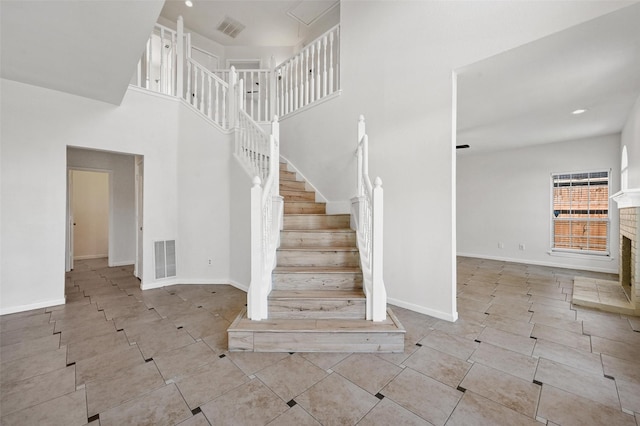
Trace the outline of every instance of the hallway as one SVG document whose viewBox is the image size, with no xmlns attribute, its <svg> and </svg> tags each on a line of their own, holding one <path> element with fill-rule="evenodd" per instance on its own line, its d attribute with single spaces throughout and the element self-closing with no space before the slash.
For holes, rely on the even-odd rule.
<svg viewBox="0 0 640 426">
<path fill-rule="evenodd" d="M 607 275 L 468 258 L 458 258 L 458 311 L 461 318 L 454 324 L 393 306 L 393 310 L 407 330 L 404 354 L 294 353 L 228 353 L 226 329 L 246 302 L 246 293 L 227 285 L 178 285 L 142 292 L 130 267 L 107 268 L 105 259 L 78 261 L 66 280 L 67 305 L 0 316 L 1 424 L 6 425 L 46 424 L 83 425 L 142 424 L 313 425 L 388 425 L 551 424 L 568 425 L 640 425 L 640 319 L 575 307 L 570 302 L 574 274 L 611 278 Z"/>
</svg>

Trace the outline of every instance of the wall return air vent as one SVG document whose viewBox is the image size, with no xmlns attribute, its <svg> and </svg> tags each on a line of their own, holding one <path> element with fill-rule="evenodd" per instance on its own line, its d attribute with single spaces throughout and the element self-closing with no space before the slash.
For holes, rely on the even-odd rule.
<svg viewBox="0 0 640 426">
<path fill-rule="evenodd" d="M 238 21 L 228 16 L 226 16 L 217 28 L 217 30 L 228 36 L 232 38 L 236 38 L 241 31 L 246 27 Z"/>
<path fill-rule="evenodd" d="M 155 265 L 155 279 L 159 279 L 171 277 L 176 277 L 176 255 L 175 240 L 168 240 L 166 241 L 154 241 Z"/>
</svg>

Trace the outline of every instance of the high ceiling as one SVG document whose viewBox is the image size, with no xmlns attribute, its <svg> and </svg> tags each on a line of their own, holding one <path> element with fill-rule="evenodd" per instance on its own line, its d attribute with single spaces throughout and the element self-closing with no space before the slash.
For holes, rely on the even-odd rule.
<svg viewBox="0 0 640 426">
<path fill-rule="evenodd" d="M 471 65 L 458 71 L 458 144 L 469 144 L 472 148 L 458 151 L 462 156 L 477 152 L 523 147 L 529 145 L 565 141 L 620 132 L 634 103 L 640 94 L 640 4 L 636 4 Z M 588 109 L 585 113 L 578 115 L 571 114 L 575 109 Z"/>
<path fill-rule="evenodd" d="M 32 0 L 0 0 L 0 18 L 1 60 L 0 75 L 4 78 L 115 104 L 119 104 L 124 96 L 141 54 L 161 10 L 162 0 L 133 1 L 109 0 L 77 1 Z"/>
<path fill-rule="evenodd" d="M 184 0 L 167 0 L 160 15 L 173 22 L 177 21 L 178 16 L 182 15 L 186 27 L 224 46 L 294 46 L 302 42 L 312 30 L 314 26 L 324 19 L 331 19 L 337 22 L 336 17 L 339 13 L 338 0 L 288 0 L 270 1 L 240 0 L 230 1 L 208 0 L 192 0 L 193 6 L 187 7 Z M 245 27 L 235 39 L 216 30 L 226 17 L 234 19 Z"/>
</svg>

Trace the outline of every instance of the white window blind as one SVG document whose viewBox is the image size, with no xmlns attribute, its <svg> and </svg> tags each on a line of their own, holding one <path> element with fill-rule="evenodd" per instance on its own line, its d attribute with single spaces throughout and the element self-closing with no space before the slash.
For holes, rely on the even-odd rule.
<svg viewBox="0 0 640 426">
<path fill-rule="evenodd" d="M 593 171 L 589 172 L 552 174 L 552 230 L 551 247 L 552 251 L 565 251 L 609 255 L 609 171 Z"/>
</svg>

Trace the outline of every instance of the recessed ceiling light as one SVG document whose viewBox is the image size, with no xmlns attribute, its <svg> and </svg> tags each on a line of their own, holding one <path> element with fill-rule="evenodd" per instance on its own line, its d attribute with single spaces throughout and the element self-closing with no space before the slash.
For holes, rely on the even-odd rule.
<svg viewBox="0 0 640 426">
<path fill-rule="evenodd" d="M 190 0 L 186 0 L 185 3 L 185 4 L 187 7 L 191 7 L 193 6 L 193 2 Z"/>
<path fill-rule="evenodd" d="M 577 115 L 585 113 L 588 110 L 584 109 L 577 109 L 573 111 L 572 112 L 573 115 Z"/>
</svg>

